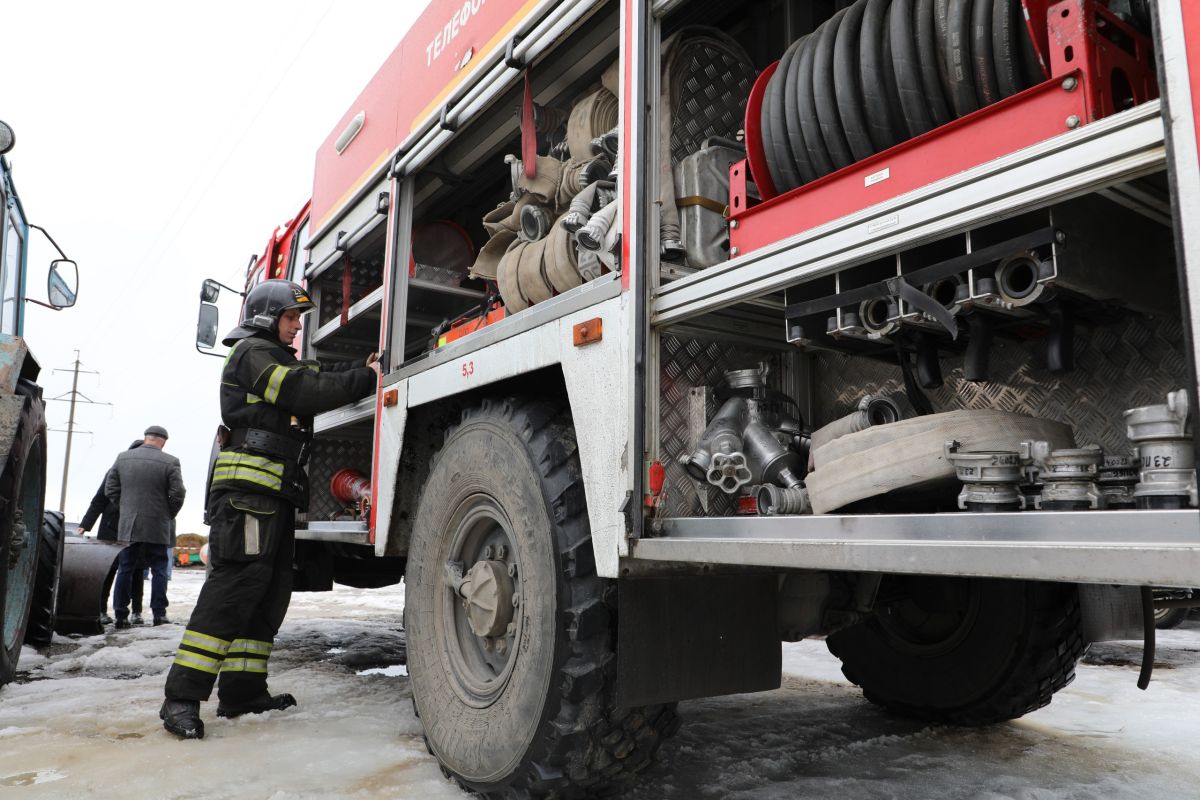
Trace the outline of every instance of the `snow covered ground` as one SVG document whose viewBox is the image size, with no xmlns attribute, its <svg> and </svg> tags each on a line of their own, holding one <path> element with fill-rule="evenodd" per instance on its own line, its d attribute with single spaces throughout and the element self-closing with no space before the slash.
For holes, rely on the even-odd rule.
<svg viewBox="0 0 1200 800">
<path fill-rule="evenodd" d="M 58 638 L 45 654 L 25 648 L 20 682 L 0 689 L 0 796 L 8 798 L 245 798 L 269 800 L 320 798 L 464 798 L 427 755 L 411 707 L 399 624 L 404 588 L 362 591 L 340 587 L 331 593 L 296 594 L 272 661 L 272 689 L 297 695 L 299 708 L 233 720 L 216 719 L 214 702 L 201 707 L 208 731 L 204 741 L 178 741 L 163 731 L 157 716 L 163 682 L 183 626 L 145 627 L 84 639 Z M 1200 623 L 1192 622 L 1175 631 L 1161 632 L 1155 680 L 1145 694 L 1135 687 L 1140 650 L 1136 642 L 1095 645 L 1072 683 L 1049 707 L 1018 721 L 984 730 L 964 730 L 914 723 L 886 716 L 862 699 L 819 640 L 785 646 L 785 686 L 775 692 L 682 703 L 683 727 L 630 797 L 639 800 L 667 798 L 788 798 L 956 800 L 1082 800 L 1086 798 L 1188 798 L 1200 796 L 1200 715 Z M 204 575 L 198 570 L 177 570 L 171 585 L 171 617 L 185 622 Z"/>
</svg>

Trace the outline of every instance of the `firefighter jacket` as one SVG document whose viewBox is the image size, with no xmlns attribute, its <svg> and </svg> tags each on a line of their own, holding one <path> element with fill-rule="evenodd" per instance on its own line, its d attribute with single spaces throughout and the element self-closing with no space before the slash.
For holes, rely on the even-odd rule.
<svg viewBox="0 0 1200 800">
<path fill-rule="evenodd" d="M 223 368 L 220 394 L 223 423 L 231 430 L 228 442 L 222 446 L 214 463 L 211 478 L 211 491 L 230 490 L 282 497 L 301 508 L 307 505 L 308 487 L 304 468 L 314 415 L 351 403 L 371 393 L 376 387 L 376 372 L 368 367 L 323 369 L 317 362 L 297 360 L 293 349 L 280 343 L 271 333 L 263 332 L 235 341 Z"/>
</svg>

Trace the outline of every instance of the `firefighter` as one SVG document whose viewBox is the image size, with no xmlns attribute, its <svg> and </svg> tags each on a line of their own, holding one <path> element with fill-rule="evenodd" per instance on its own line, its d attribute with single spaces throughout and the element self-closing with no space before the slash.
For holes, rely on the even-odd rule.
<svg viewBox="0 0 1200 800">
<path fill-rule="evenodd" d="M 206 512 L 211 527 L 209 544 L 211 572 L 205 581 L 167 677 L 160 716 L 167 731 L 183 738 L 203 738 L 204 729 L 198 703 L 208 699 L 217 681 L 218 716 L 229 717 L 287 708 L 297 703 L 290 694 L 270 695 L 267 686 L 267 665 L 274 639 L 290 602 L 296 508 L 307 508 L 306 462 L 314 415 L 358 400 L 376 389 L 379 369 L 374 353 L 363 367 L 325 369 L 315 362 L 297 360 L 292 344 L 302 327 L 301 316 L 315 306 L 302 287 L 286 280 L 267 280 L 252 288 L 245 299 L 241 324 L 223 340 L 230 349 L 223 369 L 220 390 L 222 421 L 228 430 L 212 468 Z"/>
</svg>

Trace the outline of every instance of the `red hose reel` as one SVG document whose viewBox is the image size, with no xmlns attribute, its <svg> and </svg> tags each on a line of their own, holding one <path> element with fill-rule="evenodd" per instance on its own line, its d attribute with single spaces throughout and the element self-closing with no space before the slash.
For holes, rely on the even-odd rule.
<svg viewBox="0 0 1200 800">
<path fill-rule="evenodd" d="M 330 483 L 330 492 L 337 501 L 346 506 L 357 505 L 359 515 L 364 518 L 368 517 L 372 493 L 371 481 L 359 471 L 351 468 L 347 468 L 338 471 L 332 477 Z"/>
</svg>

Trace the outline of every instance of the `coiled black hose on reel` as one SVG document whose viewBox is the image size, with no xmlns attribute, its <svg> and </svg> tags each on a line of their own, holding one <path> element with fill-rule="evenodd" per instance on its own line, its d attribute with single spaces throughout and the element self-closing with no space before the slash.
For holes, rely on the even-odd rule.
<svg viewBox="0 0 1200 800">
<path fill-rule="evenodd" d="M 761 118 L 762 144 L 772 181 L 779 192 L 786 192 L 1041 82 L 1045 77 L 1026 28 L 1020 0 L 858 0 L 788 47 L 765 89 Z"/>
</svg>

